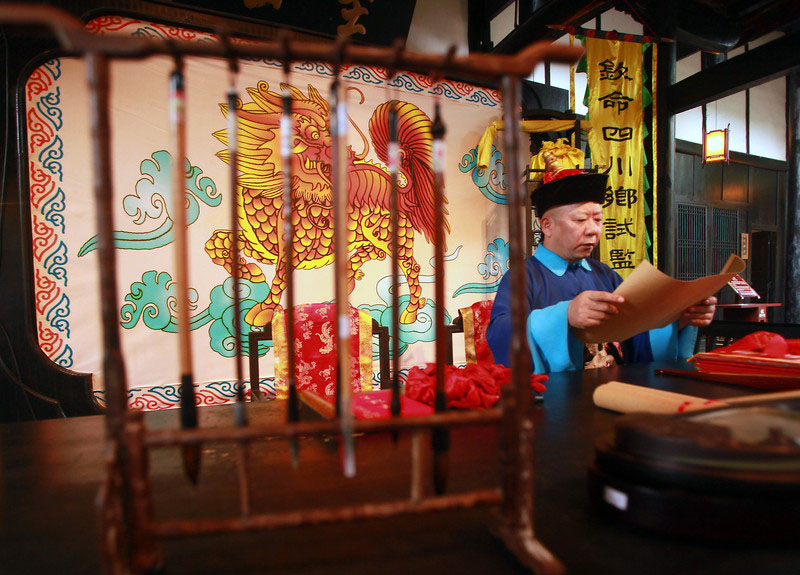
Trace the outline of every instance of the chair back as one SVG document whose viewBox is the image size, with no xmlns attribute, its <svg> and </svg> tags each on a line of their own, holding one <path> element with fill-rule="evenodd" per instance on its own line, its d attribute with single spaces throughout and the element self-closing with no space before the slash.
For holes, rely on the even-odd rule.
<svg viewBox="0 0 800 575">
<path fill-rule="evenodd" d="M 464 333 L 465 354 L 467 363 L 494 363 L 494 359 L 486 337 L 486 332 L 491 314 L 493 300 L 484 300 L 459 309 L 459 314 L 448 328 L 451 340 L 448 352 L 448 363 L 453 364 L 452 347 L 452 333 Z"/>
<path fill-rule="evenodd" d="M 298 390 L 307 390 L 323 395 L 334 395 L 336 387 L 337 353 L 335 343 L 336 307 L 334 303 L 304 304 L 295 307 L 294 345 L 290 347 L 295 355 L 295 381 Z M 372 336 L 377 335 L 380 351 L 380 386 L 387 387 L 389 380 L 389 359 L 388 329 L 378 323 L 367 312 L 351 307 L 350 326 L 351 383 L 354 392 L 371 391 L 373 387 L 373 353 Z M 272 341 L 276 397 L 285 398 L 288 394 L 288 353 L 290 348 L 286 336 L 286 315 L 282 308 L 278 308 L 272 321 L 263 331 L 251 331 L 248 338 L 249 342 L 248 351 L 251 384 L 260 380 L 258 341 Z"/>
</svg>

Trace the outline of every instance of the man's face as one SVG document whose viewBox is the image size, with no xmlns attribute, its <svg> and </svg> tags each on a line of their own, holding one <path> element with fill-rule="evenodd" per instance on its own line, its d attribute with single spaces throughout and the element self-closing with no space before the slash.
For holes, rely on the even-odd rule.
<svg viewBox="0 0 800 575">
<path fill-rule="evenodd" d="M 541 226 L 544 237 L 544 246 L 571 263 L 589 256 L 599 242 L 602 226 L 603 213 L 601 205 L 594 202 L 583 202 L 557 206 L 548 210 L 541 218 Z"/>
</svg>

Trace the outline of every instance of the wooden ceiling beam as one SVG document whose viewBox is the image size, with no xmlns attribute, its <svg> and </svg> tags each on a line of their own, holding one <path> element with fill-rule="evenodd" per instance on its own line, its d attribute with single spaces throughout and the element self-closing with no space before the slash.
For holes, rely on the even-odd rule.
<svg viewBox="0 0 800 575">
<path fill-rule="evenodd" d="M 743 14 L 740 20 L 742 42 L 749 42 L 755 40 L 764 35 L 775 30 L 785 29 L 791 23 L 795 23 L 800 20 L 800 3 L 795 0 L 780 0 L 764 3 Z"/>
<path fill-rule="evenodd" d="M 611 3 L 607 1 L 597 0 L 560 0 L 548 2 L 540 8 L 518 26 L 493 48 L 492 52 L 510 54 L 515 53 L 533 42 L 558 38 L 564 32 L 548 29 L 550 25 L 565 25 L 573 24 L 578 25 L 604 11 Z"/>
<path fill-rule="evenodd" d="M 725 97 L 782 76 L 800 63 L 796 55 L 800 52 L 800 31 L 785 36 L 695 74 L 667 88 L 667 108 L 670 114 L 676 114 Z"/>
</svg>

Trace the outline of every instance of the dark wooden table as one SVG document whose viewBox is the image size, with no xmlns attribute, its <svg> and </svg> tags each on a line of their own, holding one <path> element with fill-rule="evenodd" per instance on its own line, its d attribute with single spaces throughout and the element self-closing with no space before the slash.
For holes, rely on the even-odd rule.
<svg viewBox="0 0 800 575">
<path fill-rule="evenodd" d="M 553 375 L 543 405 L 536 408 L 536 532 L 545 545 L 566 564 L 569 573 L 603 574 L 800 573 L 800 546 L 708 543 L 647 532 L 597 514 L 589 503 L 586 475 L 596 438 L 611 431 L 616 414 L 595 407 L 590 396 L 595 386 L 612 379 L 716 399 L 755 392 L 744 388 L 655 375 L 650 364 Z M 358 522 L 168 541 L 164 545 L 167 574 L 228 574 L 232 573 L 329 574 L 526 573 L 489 530 L 491 514 L 489 509 L 472 509 Z M 100 572 L 94 502 L 103 473 L 104 418 L 96 416 L 0 425 L 0 573 L 5 574 L 83 574 Z M 255 482 L 254 505 L 283 510 L 298 505 L 398 496 L 406 492 L 408 441 L 403 436 L 396 445 L 388 434 L 359 438 L 357 478 L 342 479 L 334 440 L 302 439 L 299 470 L 292 471 L 285 442 L 274 439 L 250 450 Z M 204 450 L 200 481 L 194 488 L 184 479 L 176 451 L 161 450 L 152 454 L 151 471 L 157 517 L 206 516 L 236 510 L 235 450 L 229 445 L 207 445 Z M 496 433 L 492 427 L 455 430 L 452 439 L 450 488 L 454 491 L 495 484 L 497 480 Z M 201 425 L 225 425 L 232 419 L 230 406 L 201 409 Z M 150 428 L 176 426 L 176 412 L 153 412 L 147 418 Z M 276 417 L 280 403 L 252 405 L 251 419 Z"/>
<path fill-rule="evenodd" d="M 755 302 L 751 303 L 717 304 L 717 308 L 721 310 L 723 320 L 729 321 L 767 322 L 767 308 L 774 307 L 780 307 L 782 303 L 770 303 Z"/>
</svg>

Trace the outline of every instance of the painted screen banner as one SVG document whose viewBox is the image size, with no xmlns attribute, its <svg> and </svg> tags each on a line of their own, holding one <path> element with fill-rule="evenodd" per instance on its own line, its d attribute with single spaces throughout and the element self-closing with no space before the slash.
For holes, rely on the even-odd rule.
<svg viewBox="0 0 800 575">
<path fill-rule="evenodd" d="M 333 69 L 315 62 L 294 62 L 287 78 L 279 61 L 242 59 L 236 85 L 240 100 L 239 187 L 231 192 L 227 131 L 228 62 L 218 59 L 186 58 L 187 157 L 174 159 L 170 147 L 168 80 L 175 63 L 163 55 L 138 61 L 113 61 L 111 68 L 111 140 L 115 244 L 118 267 L 117 305 L 132 406 L 152 409 L 176 405 L 178 392 L 171 170 L 177 161 L 184 171 L 191 299 L 191 341 L 200 402 L 217 403 L 234 399 L 234 340 L 232 264 L 242 271 L 244 334 L 238 334 L 244 350 L 261 356 L 262 391 L 270 396 L 274 354 L 269 341 L 249 351 L 246 331 L 265 327 L 284 298 L 285 279 L 277 272 L 283 168 L 280 161 L 281 97 L 284 82 L 293 96 L 293 191 L 295 198 L 296 303 L 325 303 L 334 299 L 330 172 L 329 100 Z M 402 369 L 432 361 L 435 305 L 444 305 L 446 324 L 465 306 L 491 297 L 507 265 L 508 243 L 491 228 L 495 211 L 504 213 L 506 182 L 500 150 L 493 148 L 487 168 L 477 167 L 477 145 L 487 125 L 501 116 L 499 91 L 402 71 L 391 77 L 381 68 L 347 65 L 340 71 L 347 95 L 349 209 L 349 281 L 351 303 L 399 336 Z M 94 199 L 92 189 L 94 161 L 89 132 L 89 103 L 84 62 L 68 57 L 48 60 L 32 72 L 25 86 L 26 132 L 37 332 L 41 350 L 60 368 L 94 374 L 97 393 L 102 394 L 102 359 Z M 447 129 L 446 190 L 447 205 L 446 302 L 434 302 L 432 231 L 431 114 L 438 99 Z M 402 277 L 400 326 L 391 327 L 390 227 L 387 116 L 390 101 L 396 102 L 402 151 L 399 209 Z M 217 43 L 212 34 L 117 16 L 94 18 L 85 27 L 98 35 L 121 34 Z M 231 202 L 237 202 L 242 252 L 232 255 Z M 463 357 L 463 346 L 455 344 L 455 361 Z M 373 343 L 377 386 L 378 342 Z"/>
<path fill-rule="evenodd" d="M 609 177 L 604 204 L 604 224 L 600 247 L 600 259 L 625 278 L 638 263 L 647 258 L 647 232 L 645 220 L 644 137 L 644 108 L 642 84 L 642 43 L 587 37 L 588 114 L 593 127 L 587 137 L 591 150 L 592 162 L 602 172 L 608 173 Z"/>
</svg>

